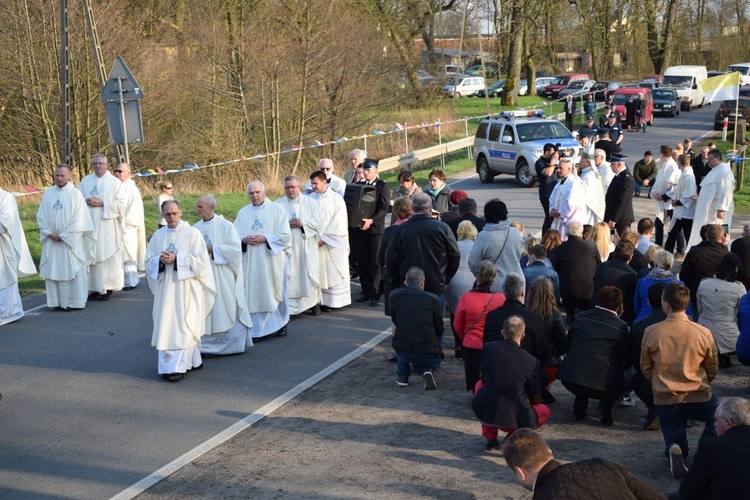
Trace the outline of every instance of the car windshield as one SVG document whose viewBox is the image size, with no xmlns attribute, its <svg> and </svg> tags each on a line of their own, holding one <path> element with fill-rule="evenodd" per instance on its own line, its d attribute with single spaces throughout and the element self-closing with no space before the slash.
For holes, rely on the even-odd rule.
<svg viewBox="0 0 750 500">
<path fill-rule="evenodd" d="M 618 105 L 622 105 L 626 102 L 628 98 L 628 94 L 615 94 L 612 99 L 612 104 Z"/>
<path fill-rule="evenodd" d="M 570 77 L 556 77 L 551 83 L 551 85 L 567 85 L 569 81 Z"/>
<path fill-rule="evenodd" d="M 576 89 L 583 88 L 585 83 L 584 81 L 576 81 L 578 82 L 574 82 L 569 85 L 568 88 L 572 89 Z"/>
<path fill-rule="evenodd" d="M 571 139 L 572 135 L 560 122 L 539 122 L 535 123 L 521 123 L 516 126 L 520 142 L 525 142 L 541 140 L 558 139 Z"/>
<path fill-rule="evenodd" d="M 739 98 L 739 106 L 737 106 L 737 100 L 731 99 L 733 100 L 725 100 L 722 104 L 723 107 L 733 109 L 737 108 L 742 109 L 750 108 L 750 98 Z"/>
<path fill-rule="evenodd" d="M 691 87 L 692 78 L 691 76 L 664 76 L 664 84 L 675 87 Z"/>
<path fill-rule="evenodd" d="M 672 91 L 666 90 L 655 90 L 653 93 L 653 97 L 656 99 L 672 99 L 674 98 L 674 94 Z"/>
<path fill-rule="evenodd" d="M 750 67 L 740 66 L 731 66 L 728 68 L 728 72 L 738 72 L 742 74 L 743 75 L 748 75 L 750 72 Z"/>
</svg>

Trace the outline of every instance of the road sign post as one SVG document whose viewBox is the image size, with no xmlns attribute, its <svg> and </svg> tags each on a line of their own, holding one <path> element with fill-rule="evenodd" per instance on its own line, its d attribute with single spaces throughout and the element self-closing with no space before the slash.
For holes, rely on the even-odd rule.
<svg viewBox="0 0 750 500">
<path fill-rule="evenodd" d="M 140 101 L 143 97 L 143 93 L 132 74 L 125 64 L 122 58 L 118 57 L 115 62 L 102 92 L 101 97 L 105 104 L 105 109 L 107 113 L 110 143 L 111 145 L 124 145 L 125 162 L 129 163 L 128 143 L 143 143 L 143 133 L 140 109 Z"/>
</svg>

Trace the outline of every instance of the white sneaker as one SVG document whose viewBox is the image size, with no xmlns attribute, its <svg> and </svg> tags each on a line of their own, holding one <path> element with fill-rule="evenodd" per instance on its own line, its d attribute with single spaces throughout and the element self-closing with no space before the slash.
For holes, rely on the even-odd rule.
<svg viewBox="0 0 750 500">
<path fill-rule="evenodd" d="M 435 390 L 437 387 L 432 372 L 428 371 L 427 371 L 423 373 L 423 378 L 425 382 L 424 390 Z"/>
<path fill-rule="evenodd" d="M 632 407 L 636 405 L 635 401 L 633 400 L 631 396 L 621 396 L 618 402 L 620 406 L 628 407 Z"/>
<path fill-rule="evenodd" d="M 685 476 L 687 472 L 687 468 L 684 463 L 681 449 L 678 444 L 672 444 L 669 449 L 670 469 L 672 477 L 677 478 L 681 478 Z"/>
</svg>

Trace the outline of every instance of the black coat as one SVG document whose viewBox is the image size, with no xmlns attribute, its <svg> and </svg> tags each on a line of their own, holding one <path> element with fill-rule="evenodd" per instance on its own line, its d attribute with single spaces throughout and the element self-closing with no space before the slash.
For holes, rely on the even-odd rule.
<svg viewBox="0 0 750 500">
<path fill-rule="evenodd" d="M 681 268 L 679 277 L 689 289 L 693 306 L 697 308 L 697 302 L 696 293 L 701 280 L 705 278 L 713 276 L 722 260 L 729 252 L 721 243 L 704 241 L 690 248 L 684 260 Z"/>
<path fill-rule="evenodd" d="M 666 496 L 628 472 L 626 468 L 620 465 L 601 458 L 595 458 L 563 465 L 555 460 L 551 460 L 544 465 L 538 474 L 533 495 L 533 500 L 630 500 L 634 499 L 643 500 L 666 500 Z"/>
<path fill-rule="evenodd" d="M 547 361 L 550 349 L 542 317 L 524 306 L 521 302 L 515 299 L 506 299 L 505 303 L 500 307 L 489 312 L 486 317 L 483 334 L 484 343 L 502 340 L 501 330 L 506 319 L 515 315 L 523 318 L 526 325 L 526 334 L 521 343 L 521 347 L 542 363 Z"/>
<path fill-rule="evenodd" d="M 631 327 L 629 341 L 631 359 L 631 363 L 636 372 L 641 372 L 640 361 L 640 357 L 643 338 L 646 328 L 653 325 L 662 322 L 668 317 L 659 304 L 658 306 L 653 308 L 651 313 L 644 318 L 634 323 Z"/>
<path fill-rule="evenodd" d="M 372 217 L 373 221 L 372 225 L 365 231 L 358 230 L 357 235 L 382 235 L 385 228 L 385 218 L 389 211 L 390 207 L 390 189 L 387 183 L 378 178 L 374 182 L 374 186 L 376 189 L 376 206 L 374 214 Z"/>
<path fill-rule="evenodd" d="M 537 414 L 531 406 L 532 403 L 538 403 L 541 397 L 541 390 L 539 378 L 539 361 L 510 339 L 484 343 L 482 354 L 482 369 L 484 386 L 476 394 L 471 405 L 476 416 L 481 422 L 506 429 L 516 429 L 525 427 L 536 428 L 538 423 Z"/>
<path fill-rule="evenodd" d="M 631 275 L 635 276 L 638 274 L 624 261 L 610 256 L 608 260 L 598 265 L 595 272 L 594 279 L 594 287 L 591 306 L 594 307 L 596 300 L 596 296 L 601 288 L 605 286 L 616 286 L 620 277 L 624 275 Z"/>
<path fill-rule="evenodd" d="M 422 291 L 416 285 L 391 291 L 390 300 L 391 317 L 396 329 L 392 339 L 392 347 L 397 352 L 420 353 L 433 353 L 438 354 L 442 352 L 438 337 L 443 336 L 444 328 L 439 298 L 431 293 Z"/>
<path fill-rule="evenodd" d="M 454 235 L 454 237 L 458 238 L 457 231 L 460 223 L 467 220 L 473 223 L 479 233 L 483 228 L 487 222 L 485 220 L 477 216 L 472 213 L 468 213 L 458 217 L 444 222 L 450 227 L 450 228 Z"/>
<path fill-rule="evenodd" d="M 701 499 L 717 500 L 747 498 L 749 482 L 747 475 L 747 464 L 750 460 L 750 426 L 743 425 L 729 428 L 724 435 L 719 437 L 701 439 L 692 465 L 687 474 L 680 484 L 679 491 L 683 500 L 696 500 Z"/>
<path fill-rule="evenodd" d="M 604 221 L 608 222 L 612 221 L 616 223 L 618 230 L 625 227 L 629 227 L 634 221 L 634 215 L 632 201 L 635 185 L 634 178 L 627 168 L 625 168 L 613 178 L 607 190 L 605 198 L 605 208 Z"/>
<path fill-rule="evenodd" d="M 600 262 L 600 256 L 596 246 L 593 242 L 574 236 L 569 236 L 565 242 L 555 248 L 555 258 L 553 264 L 559 276 L 561 297 L 564 303 L 572 304 L 584 301 L 588 303 L 593 293 L 595 272 Z"/>
<path fill-rule="evenodd" d="M 740 272 L 738 278 L 742 280 L 750 280 L 750 237 L 742 237 L 731 242 L 731 252 L 737 255 L 740 259 L 742 263 L 742 267 Z"/>
<path fill-rule="evenodd" d="M 612 313 L 602 309 L 596 308 L 579 313 L 571 325 L 568 334 L 569 349 L 559 368 L 558 377 L 560 381 L 574 383 L 584 387 L 600 391 L 613 392 L 621 390 L 623 383 L 623 371 L 630 367 L 630 358 L 628 346 L 629 329 L 627 324 Z"/>
<path fill-rule="evenodd" d="M 443 294 L 447 284 L 457 271 L 460 263 L 460 255 L 456 240 L 449 228 L 445 223 L 435 220 L 428 214 L 415 214 L 408 220 L 399 225 L 388 246 L 385 259 L 386 268 L 391 285 L 395 288 L 399 288 L 402 284 L 409 268 L 413 266 L 419 266 L 425 273 L 425 290 L 439 296 Z"/>
<path fill-rule="evenodd" d="M 695 177 L 697 187 L 700 192 L 700 184 L 703 178 L 710 172 L 711 168 L 707 163 L 704 166 L 703 157 L 699 155 L 692 160 L 691 163 Z"/>
</svg>

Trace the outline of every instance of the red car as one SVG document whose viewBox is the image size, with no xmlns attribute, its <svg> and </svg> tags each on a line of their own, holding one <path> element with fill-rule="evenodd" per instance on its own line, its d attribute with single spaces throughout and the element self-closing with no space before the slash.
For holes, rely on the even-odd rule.
<svg viewBox="0 0 750 500">
<path fill-rule="evenodd" d="M 653 125 L 653 112 L 654 108 L 652 95 L 650 89 L 639 87 L 621 87 L 613 93 L 610 103 L 618 113 L 620 113 L 622 124 L 624 127 L 626 124 L 626 113 L 625 104 L 631 94 L 637 100 L 640 93 L 646 101 L 644 117 L 648 125 Z"/>
</svg>

